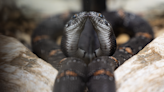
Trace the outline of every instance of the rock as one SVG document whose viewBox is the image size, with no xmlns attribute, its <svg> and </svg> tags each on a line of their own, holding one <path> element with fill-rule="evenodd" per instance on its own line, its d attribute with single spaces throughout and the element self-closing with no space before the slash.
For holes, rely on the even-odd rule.
<svg viewBox="0 0 164 92">
<path fill-rule="evenodd" d="M 0 92 L 51 92 L 53 88 L 54 82 L 55 79 L 58 72 L 57 70 L 52 67 L 52 66 L 36 56 L 24 46 L 20 42 L 13 38 L 0 35 L 0 40 L 1 38 L 0 45 Z"/>
<path fill-rule="evenodd" d="M 149 44 L 142 50 L 139 53 L 128 60 L 121 66 L 115 71 L 116 83 L 117 88 L 117 92 L 164 92 L 164 40 L 164 34 L 162 34 L 162 35 L 158 37 Z"/>
</svg>

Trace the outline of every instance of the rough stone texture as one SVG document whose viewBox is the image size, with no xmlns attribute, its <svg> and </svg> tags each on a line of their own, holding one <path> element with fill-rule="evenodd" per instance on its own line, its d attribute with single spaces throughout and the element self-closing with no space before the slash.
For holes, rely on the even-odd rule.
<svg viewBox="0 0 164 92">
<path fill-rule="evenodd" d="M 19 42 L 16 39 L 0 35 L 0 40 L 1 38 L 0 45 L 0 92 L 51 92 L 54 84 L 54 81 L 58 72 L 57 71 L 57 70 L 52 67 L 52 66 L 41 59 L 40 59 Z"/>
<path fill-rule="evenodd" d="M 134 56 L 128 60 L 121 66 L 115 71 L 116 83 L 117 88 L 117 92 L 164 92 L 164 34 L 162 34 L 162 35 L 155 39 L 136 55 Z"/>
</svg>

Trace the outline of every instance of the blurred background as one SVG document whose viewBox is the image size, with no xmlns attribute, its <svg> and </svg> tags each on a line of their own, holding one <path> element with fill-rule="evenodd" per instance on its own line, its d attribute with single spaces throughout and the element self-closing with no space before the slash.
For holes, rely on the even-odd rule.
<svg viewBox="0 0 164 92">
<path fill-rule="evenodd" d="M 136 14 L 142 17 L 149 22 L 153 29 L 156 37 L 163 33 L 164 33 L 164 0 L 0 0 L 0 34 L 1 34 L 14 37 L 19 40 L 24 44 L 27 46 L 31 46 L 31 36 L 33 31 L 40 22 L 51 16 L 62 14 L 62 17 L 67 17 L 69 14 L 69 12 L 91 11 L 96 11 L 100 12 L 105 11 L 109 11 L 122 10 Z M 117 39 L 117 41 L 121 43 L 123 39 L 128 40 L 128 36 L 124 35 Z"/>
</svg>

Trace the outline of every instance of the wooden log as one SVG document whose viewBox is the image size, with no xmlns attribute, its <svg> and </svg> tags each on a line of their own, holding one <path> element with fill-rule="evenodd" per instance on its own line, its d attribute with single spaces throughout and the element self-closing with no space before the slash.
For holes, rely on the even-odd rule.
<svg viewBox="0 0 164 92">
<path fill-rule="evenodd" d="M 0 45 L 0 92 L 52 92 L 53 87 L 54 85 L 54 81 L 58 72 L 57 70 L 52 67 L 52 66 L 36 56 L 29 50 L 18 41 L 17 40 L 13 38 L 0 35 L 0 40 L 1 38 Z"/>
<path fill-rule="evenodd" d="M 162 34 L 162 35 L 158 37 L 149 44 L 142 50 L 137 54 L 128 60 L 121 66 L 115 71 L 116 82 L 117 92 L 164 92 L 164 54 L 164 34 Z"/>
</svg>

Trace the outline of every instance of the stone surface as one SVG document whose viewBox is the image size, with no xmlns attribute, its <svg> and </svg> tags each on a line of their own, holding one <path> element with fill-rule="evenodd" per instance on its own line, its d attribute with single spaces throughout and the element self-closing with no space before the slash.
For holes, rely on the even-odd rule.
<svg viewBox="0 0 164 92">
<path fill-rule="evenodd" d="M 117 92 L 164 92 L 164 54 L 164 34 L 162 34 L 162 35 L 158 37 L 149 44 L 142 50 L 139 53 L 128 60 L 121 66 L 115 71 L 116 83 L 117 88 Z"/>
<path fill-rule="evenodd" d="M 0 35 L 0 40 L 1 38 L 0 45 L 0 92 L 51 92 L 54 84 L 54 81 L 58 72 L 57 71 L 57 70 L 52 67 L 52 66 L 36 56 L 18 41 L 17 40 L 13 38 Z"/>
</svg>

